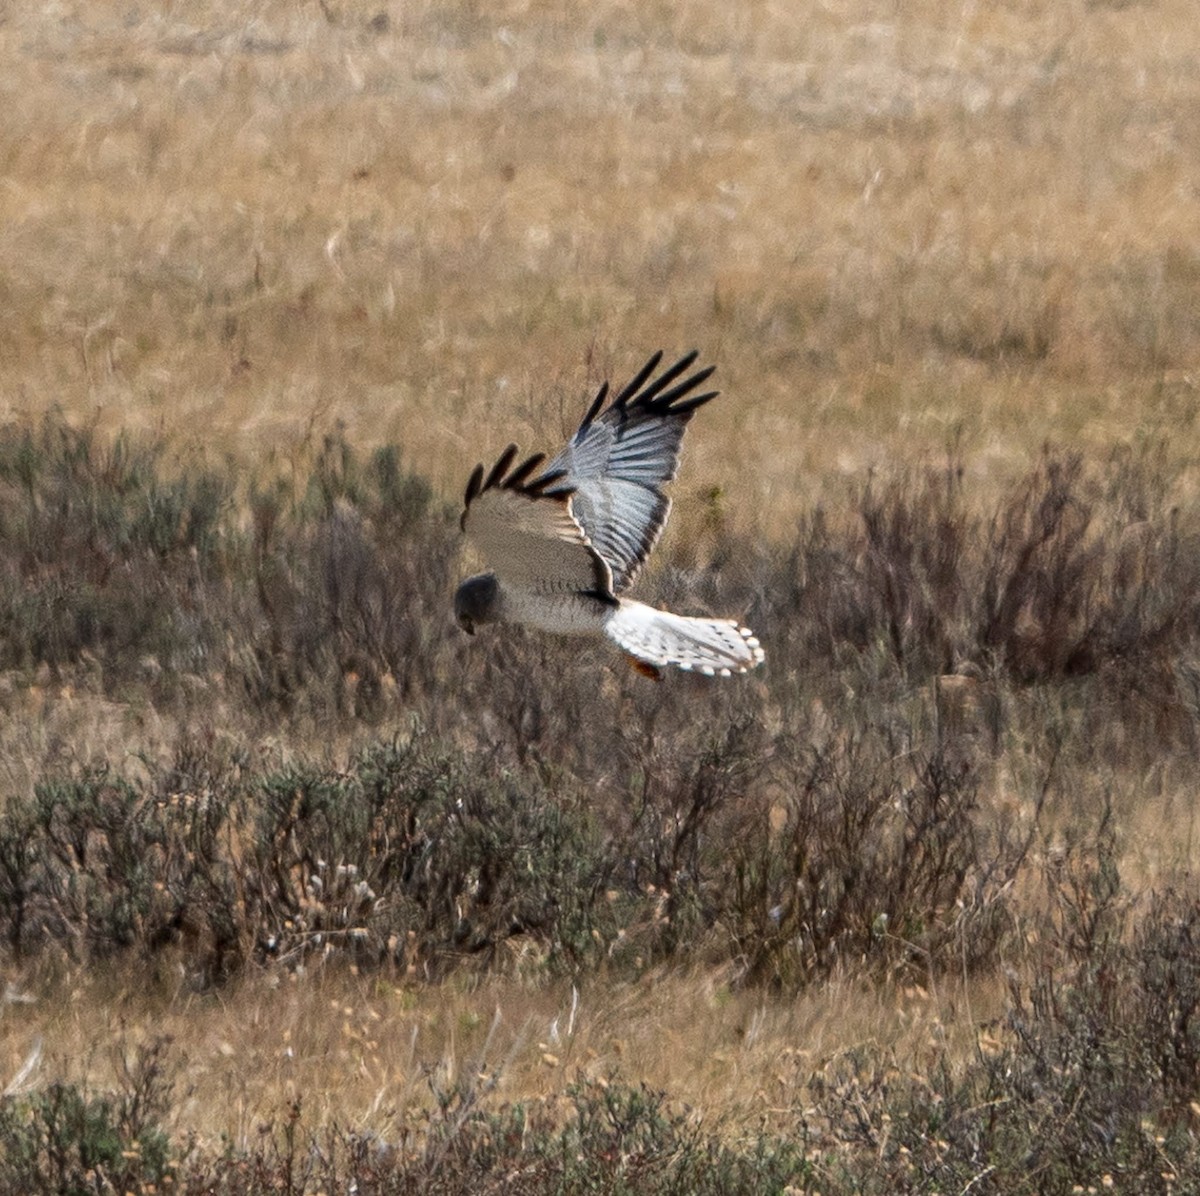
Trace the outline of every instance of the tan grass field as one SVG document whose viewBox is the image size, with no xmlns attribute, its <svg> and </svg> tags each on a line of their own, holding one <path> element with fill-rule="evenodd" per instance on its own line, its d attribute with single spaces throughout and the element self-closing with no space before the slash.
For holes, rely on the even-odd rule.
<svg viewBox="0 0 1200 1196">
<path fill-rule="evenodd" d="M 395 440 L 452 496 L 470 464 L 515 437 L 532 447 L 569 430 L 588 386 L 632 371 L 651 349 L 698 347 L 717 362 L 726 394 L 690 446 L 685 488 L 711 476 L 747 511 L 804 509 L 839 475 L 939 451 L 959 435 L 973 469 L 1010 474 L 1045 440 L 1096 447 L 1162 433 L 1192 456 L 1200 311 L 1197 25 L 1187 0 L 1149 4 L 665 5 L 389 5 L 386 3 L 62 4 L 14 8 L 0 26 L 3 188 L 0 193 L 1 406 L 12 416 L 59 405 L 76 420 L 164 435 L 183 453 L 287 458 L 339 422 L 356 444 Z"/>
<path fill-rule="evenodd" d="M 833 1073 L 847 1053 L 868 1048 L 917 1073 L 936 1058 L 979 1049 L 975 1025 L 995 1013 L 997 994 L 988 985 L 872 988 L 841 981 L 787 1002 L 732 988 L 721 972 L 647 974 L 635 984 L 598 981 L 581 989 L 500 979 L 442 985 L 434 992 L 381 979 L 343 975 L 254 979 L 215 999 L 162 988 L 148 995 L 144 979 L 126 976 L 68 982 L 54 1000 L 10 1005 L 5 1022 L 22 1021 L 21 1031 L 6 1026 L 3 1061 L 10 1077 L 18 1072 L 35 1034 L 42 1052 L 33 1082 L 58 1074 L 110 1086 L 138 1044 L 167 1036 L 175 1082 L 176 1133 L 195 1132 L 210 1147 L 225 1133 L 241 1148 L 252 1147 L 260 1125 L 277 1121 L 290 1100 L 301 1096 L 309 1125 L 337 1122 L 393 1139 L 403 1122 L 431 1108 L 434 1090 L 448 1091 L 457 1083 L 483 1089 L 488 1101 L 553 1099 L 578 1079 L 645 1081 L 711 1121 L 732 1115 L 731 1125 L 768 1126 L 804 1104 L 812 1077 Z"/>
<path fill-rule="evenodd" d="M 1182 492 L 1195 493 L 1200 442 L 1200 27 L 1192 0 L 845 3 L 422 3 L 256 0 L 131 5 L 96 0 L 0 8 L 0 419 L 25 420 L 56 408 L 76 424 L 163 438 L 179 461 L 300 462 L 336 427 L 357 447 L 393 442 L 453 502 L 471 466 L 514 438 L 532 450 L 569 433 L 591 387 L 629 375 L 653 349 L 701 349 L 726 395 L 693 428 L 678 496 L 718 495 L 735 524 L 768 536 L 876 469 L 921 465 L 955 447 L 985 488 L 1023 473 L 1046 442 L 1105 453 L 1164 441 Z M 183 1061 L 179 1130 L 246 1141 L 299 1090 L 315 1116 L 385 1130 L 397 1110 L 430 1100 L 430 1078 L 469 1066 L 498 1076 L 499 1099 L 556 1092 L 575 1071 L 643 1077 L 699 1110 L 761 1124 L 813 1073 L 863 1042 L 894 1052 L 898 1068 L 919 1073 L 931 1043 L 970 1055 L 998 999 L 998 981 L 876 992 L 833 981 L 784 1004 L 702 972 L 584 988 L 569 1038 L 570 991 L 510 978 L 426 988 L 371 977 L 249 978 L 214 996 L 178 992 L 171 977 L 83 977 L 65 969 L 11 974 L 17 999 L 0 1007 L 0 1089 L 41 1038 L 38 1082 L 53 1074 L 108 1076 L 121 1046 L 165 1032 Z M 29 690 L 21 723 L 0 730 L 2 785 L 25 787 L 45 759 L 154 753 L 178 733 L 151 710 L 44 703 Z M 1128 795 L 1130 873 L 1153 880 L 1197 866 L 1200 848 L 1177 834 L 1188 787 L 1166 776 L 1150 810 Z M 686 543 L 686 512 L 667 539 Z"/>
</svg>

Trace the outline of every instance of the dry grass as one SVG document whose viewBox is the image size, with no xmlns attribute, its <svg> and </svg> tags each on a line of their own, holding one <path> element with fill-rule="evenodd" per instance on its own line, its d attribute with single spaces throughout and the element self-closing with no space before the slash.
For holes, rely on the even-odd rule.
<svg viewBox="0 0 1200 1196">
<path fill-rule="evenodd" d="M 59 404 L 76 419 L 166 434 L 181 452 L 290 457 L 336 422 L 360 445 L 397 440 L 447 493 L 457 493 L 466 466 L 514 433 L 531 446 L 570 426 L 586 380 L 631 370 L 649 347 L 697 344 L 717 359 L 731 401 L 712 408 L 689 451 L 692 490 L 707 471 L 748 511 L 806 509 L 834 477 L 930 451 L 961 434 L 973 469 L 1011 476 L 1044 439 L 1104 446 L 1164 427 L 1187 454 L 1194 434 L 1197 258 L 1197 29 L 1187 0 L 1142 5 L 857 5 L 828 12 L 766 7 L 511 4 L 501 10 L 418 5 L 249 3 L 150 7 L 68 3 L 11 13 L 0 29 L 5 129 L 1 134 L 0 261 L 4 406 L 19 413 Z"/>
<path fill-rule="evenodd" d="M 1030 470 L 1044 441 L 1106 454 L 1161 441 L 1172 502 L 1197 501 L 1200 238 L 1200 30 L 1191 0 L 809 5 L 680 4 L 279 2 L 63 3 L 15 6 L 0 22 L 0 417 L 25 421 L 56 407 L 75 425 L 161 437 L 181 469 L 199 460 L 302 477 L 331 429 L 362 450 L 391 442 L 451 501 L 472 465 L 512 438 L 544 448 L 570 429 L 589 386 L 630 372 L 652 348 L 701 347 L 727 395 L 697 423 L 677 493 L 685 499 L 664 548 L 680 562 L 704 555 L 719 521 L 780 540 L 818 503 L 839 510 L 873 470 L 890 476 L 955 451 L 981 504 Z M 100 977 L 64 968 L 7 974 L 34 1002 L 0 1005 L 0 1085 L 15 1074 L 38 1036 L 46 1054 L 34 1079 L 111 1075 L 113 1050 L 166 1032 L 183 1064 L 175 1130 L 246 1142 L 300 1090 L 315 1117 L 385 1130 L 392 1113 L 473 1064 L 500 1009 L 485 1061 L 504 1100 L 558 1093 L 573 1070 L 644 1078 L 703 1111 L 731 1110 L 747 1125 L 806 1104 L 810 1079 L 864 1043 L 916 1074 L 934 1057 L 969 1061 L 1004 995 L 990 974 L 902 989 L 829 979 L 784 1004 L 731 986 L 723 968 L 594 979 L 582 988 L 573 1036 L 563 1038 L 570 989 L 510 977 L 409 987 L 375 976 L 250 975 L 214 995 L 186 994 L 165 971 L 149 993 L 124 971 Z M 0 679 L 0 790 L 24 794 L 45 773 L 104 762 L 131 776 L 172 758 L 189 715 L 253 755 L 288 760 L 317 737 L 330 758 L 345 759 L 361 727 L 255 722 L 216 685 L 181 712 L 114 696 L 84 671 L 71 677 L 19 671 Z M 983 798 L 1018 817 L 1042 723 L 1097 718 L 1108 754 L 1079 755 L 1039 852 L 1065 851 L 1106 793 L 1120 822 L 1120 871 L 1130 891 L 1170 886 L 1198 868 L 1189 747 L 1147 762 L 1133 721 L 1107 718 L 1112 695 L 1006 712 L 1009 739 Z M 764 698 L 772 719 L 825 718 L 820 697 L 803 708 Z M 407 713 L 400 699 L 373 716 L 391 726 Z M 1141 768 L 1115 768 L 1126 735 Z M 613 685 L 631 719 L 648 707 Z M 869 663 L 845 687 L 873 681 Z"/>
<path fill-rule="evenodd" d="M 736 1109 L 738 1125 L 785 1123 L 813 1099 L 809 1082 L 857 1051 L 875 1051 L 917 1070 L 948 1052 L 965 1061 L 977 1046 L 964 1012 L 985 1023 L 999 1010 L 1000 993 L 991 982 L 875 989 L 838 979 L 781 1004 L 753 991 L 738 991 L 722 973 L 651 973 L 634 984 L 599 981 L 576 988 L 499 979 L 416 988 L 343 972 L 327 975 L 256 977 L 206 996 L 190 994 L 165 974 L 148 994 L 143 976 L 11 976 L 10 999 L 0 1023 L 0 1068 L 6 1079 L 16 1075 L 34 1040 L 43 1043 L 43 1057 L 28 1082 L 37 1085 L 59 1076 L 100 1088 L 114 1084 L 122 1055 L 165 1035 L 176 1080 L 175 1133 L 194 1131 L 211 1145 L 227 1134 L 240 1149 L 253 1145 L 259 1124 L 272 1121 L 298 1095 L 312 1124 L 340 1122 L 394 1138 L 403 1119 L 433 1106 L 435 1091 L 494 1078 L 493 1101 L 550 1100 L 577 1078 L 634 1077 L 709 1115 Z"/>
</svg>

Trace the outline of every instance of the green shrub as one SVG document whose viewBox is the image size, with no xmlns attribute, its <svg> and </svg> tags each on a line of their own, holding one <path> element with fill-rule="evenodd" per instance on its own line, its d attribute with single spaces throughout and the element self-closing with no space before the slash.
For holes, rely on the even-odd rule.
<svg viewBox="0 0 1200 1196">
<path fill-rule="evenodd" d="M 65 1196 L 86 1196 L 97 1191 L 136 1192 L 161 1191 L 176 1178 L 167 1135 L 160 1124 L 170 1107 L 171 1086 L 164 1063 L 165 1042 L 159 1041 L 138 1049 L 131 1060 L 124 1060 L 118 1091 L 96 1095 L 75 1084 L 57 1080 L 30 1095 L 0 1098 L 0 1190 L 7 1192 L 53 1192 Z"/>
<path fill-rule="evenodd" d="M 407 744 L 382 745 L 365 751 L 344 774 L 296 768 L 261 780 L 252 851 L 244 862 L 247 894 L 260 919 L 259 941 L 271 954 L 303 957 L 341 946 L 363 961 L 390 961 L 411 970 L 440 971 L 452 960 L 476 955 L 491 959 L 506 940 L 524 934 L 564 962 L 579 962 L 597 949 L 592 934 L 607 867 L 596 833 L 576 798 L 549 792 L 533 774 L 515 775 L 415 738 Z"/>
<path fill-rule="evenodd" d="M 821 1189 L 861 1193 L 972 1191 L 990 1193 L 1045 1194 L 1107 1189 L 1164 1194 L 1187 1189 L 1200 1170 L 1200 1139 L 1195 1130 L 1194 1102 L 1200 1069 L 1200 970 L 1194 953 L 1200 928 L 1200 902 L 1175 894 L 1155 899 L 1127 935 L 1121 932 L 1130 910 L 1113 885 L 1111 843 L 1103 824 L 1090 852 L 1053 864 L 1049 890 L 1060 935 L 1037 946 L 1027 968 L 1010 968 L 1009 1005 L 1004 1017 L 984 1029 L 988 1046 L 963 1066 L 952 1067 L 944 1056 L 919 1077 L 906 1075 L 877 1053 L 850 1053 L 814 1080 L 816 1118 L 806 1122 L 829 1160 Z"/>
<path fill-rule="evenodd" d="M 57 669 L 79 662 L 87 653 L 101 661 L 115 683 L 135 675 L 147 657 L 154 657 L 160 666 L 178 666 L 211 644 L 181 642 L 180 634 L 204 588 L 220 572 L 231 487 L 215 475 L 203 472 L 164 479 L 160 450 L 121 438 L 105 448 L 88 430 L 78 431 L 49 417 L 36 431 L 12 426 L 0 430 L 0 659 L 0 668 L 29 668 L 45 664 Z"/>
<path fill-rule="evenodd" d="M 19 957 L 54 942 L 80 962 L 89 962 L 132 949 L 149 954 L 186 938 L 189 963 L 209 980 L 230 972 L 239 954 L 236 914 L 236 881 L 225 841 L 233 792 L 220 786 L 186 787 L 177 769 L 162 778 L 162 786 L 142 789 L 101 770 L 39 783 L 30 801 L 11 800 L 0 817 L 0 916 L 9 945 Z"/>
<path fill-rule="evenodd" d="M 581 967 L 614 933 L 604 891 L 612 861 L 579 794 L 565 785 L 554 792 L 533 772 L 518 773 L 445 748 L 418 733 L 407 743 L 390 742 L 367 749 L 342 771 L 300 766 L 264 775 L 242 775 L 186 743 L 176 764 L 142 787 L 100 771 L 40 782 L 30 800 L 12 799 L 0 816 L 0 926 L 13 953 L 21 956 L 56 943 L 82 963 L 133 950 L 147 957 L 171 948 L 200 984 L 224 979 L 253 954 L 294 964 L 332 957 L 432 974 L 466 958 L 492 962 L 503 943 L 520 935 L 555 965 Z"/>
</svg>

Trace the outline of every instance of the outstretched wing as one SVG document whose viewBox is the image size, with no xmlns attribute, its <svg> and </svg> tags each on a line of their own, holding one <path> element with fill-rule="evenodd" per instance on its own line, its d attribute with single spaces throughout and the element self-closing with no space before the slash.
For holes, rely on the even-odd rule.
<svg viewBox="0 0 1200 1196">
<path fill-rule="evenodd" d="M 580 426 L 568 445 L 548 464 L 547 475 L 558 475 L 573 491 L 570 509 L 593 547 L 611 567 L 614 592 L 628 587 L 659 537 L 670 512 L 670 501 L 660 487 L 675 476 L 684 431 L 694 411 L 717 395 L 717 391 L 694 393 L 716 369 L 711 366 L 686 375 L 699 354 L 691 352 L 650 381 L 663 356 L 660 350 L 605 408 L 609 384 L 603 384 Z"/>
<path fill-rule="evenodd" d="M 482 464 L 476 467 L 468 483 L 461 526 L 502 583 L 513 588 L 541 592 L 594 592 L 604 596 L 612 596 L 612 572 L 602 555 L 593 547 L 572 510 L 574 490 L 563 471 L 552 468 L 540 471 L 545 454 L 535 454 L 509 472 L 519 450 L 511 444 L 486 474 Z"/>
</svg>

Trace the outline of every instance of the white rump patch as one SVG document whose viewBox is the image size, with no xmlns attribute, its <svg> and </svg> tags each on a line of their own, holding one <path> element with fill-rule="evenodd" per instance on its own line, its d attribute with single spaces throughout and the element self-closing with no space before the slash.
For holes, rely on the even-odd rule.
<svg viewBox="0 0 1200 1196">
<path fill-rule="evenodd" d="M 685 671 L 695 671 L 707 676 L 727 676 L 748 671 L 762 662 L 765 654 L 758 640 L 751 631 L 732 620 L 685 617 L 627 600 L 622 602 L 605 623 L 605 633 L 629 654 L 655 667 L 674 666 Z"/>
</svg>

